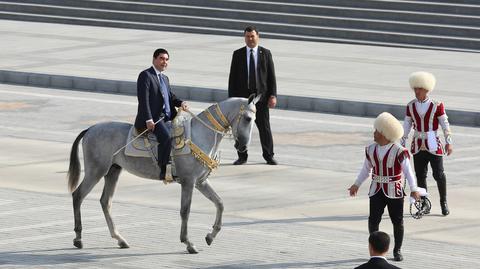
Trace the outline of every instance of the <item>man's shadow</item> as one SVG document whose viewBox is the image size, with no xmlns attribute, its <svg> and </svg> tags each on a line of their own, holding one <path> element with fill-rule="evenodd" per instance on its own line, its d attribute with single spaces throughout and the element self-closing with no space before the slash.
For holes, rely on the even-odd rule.
<svg viewBox="0 0 480 269">
<path fill-rule="evenodd" d="M 11 252 L 0 252 L 0 265 L 30 266 L 51 265 L 59 265 L 73 263 L 84 263 L 97 262 L 103 259 L 120 258 L 131 258 L 164 255 L 183 255 L 188 253 L 186 251 L 172 252 L 144 253 L 122 253 L 123 249 L 114 254 L 92 254 L 85 251 L 98 250 L 119 249 L 115 247 L 111 248 L 91 248 L 79 250 L 75 248 L 54 249 L 40 250 L 13 251 Z M 54 253 L 56 252 L 63 252 L 61 253 Z"/>
</svg>

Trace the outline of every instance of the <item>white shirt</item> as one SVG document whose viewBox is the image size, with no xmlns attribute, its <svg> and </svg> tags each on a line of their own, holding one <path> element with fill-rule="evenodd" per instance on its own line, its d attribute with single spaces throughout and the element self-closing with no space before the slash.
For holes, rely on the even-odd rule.
<svg viewBox="0 0 480 269">
<path fill-rule="evenodd" d="M 257 46 L 253 48 L 249 48 L 251 47 L 246 46 L 246 50 L 247 64 L 247 73 L 249 73 L 250 61 L 250 54 L 252 49 L 253 49 L 253 54 L 255 63 L 255 67 L 257 67 L 258 59 L 258 46 Z M 258 79 L 257 68 L 255 68 L 256 77 L 256 81 L 258 81 Z"/>
<path fill-rule="evenodd" d="M 410 162 L 408 158 L 404 158 L 401 164 L 402 171 L 406 178 L 410 187 L 410 191 L 417 191 L 417 184 L 416 179 L 413 174 L 413 171 L 411 167 Z M 354 184 L 359 187 L 366 179 L 370 177 L 371 170 L 373 169 L 371 162 L 365 159 L 363 166 Z M 382 146 L 378 145 L 377 149 L 378 158 L 383 159 L 388 150 L 392 145 L 390 142 L 389 144 Z"/>
<path fill-rule="evenodd" d="M 161 71 L 160 71 L 155 68 L 156 67 L 152 65 L 152 66 L 156 73 L 158 81 L 159 81 L 159 85 L 161 85 L 160 77 L 159 76 L 161 75 Z M 150 119 L 146 121 L 147 123 L 150 122 L 154 123 L 153 119 Z"/>
<path fill-rule="evenodd" d="M 386 260 L 387 260 L 385 256 L 371 256 L 370 259 L 375 258 L 380 258 Z"/>
</svg>

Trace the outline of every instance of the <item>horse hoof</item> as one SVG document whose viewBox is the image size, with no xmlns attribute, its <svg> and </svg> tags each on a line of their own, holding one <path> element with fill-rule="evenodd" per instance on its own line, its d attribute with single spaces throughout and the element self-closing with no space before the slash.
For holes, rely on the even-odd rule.
<svg viewBox="0 0 480 269">
<path fill-rule="evenodd" d="M 83 248 L 83 244 L 81 240 L 75 239 L 73 241 L 73 245 L 79 249 L 82 249 Z"/>
<path fill-rule="evenodd" d="M 187 246 L 187 250 L 189 253 L 190 254 L 197 254 L 198 252 L 198 251 L 195 246 L 191 245 L 193 246 Z"/>
<path fill-rule="evenodd" d="M 128 243 L 124 241 L 119 241 L 121 242 L 118 242 L 119 247 L 123 249 L 124 248 L 129 248 L 129 247 Z"/>
<path fill-rule="evenodd" d="M 207 236 L 205 238 L 207 245 L 211 246 L 210 245 L 212 244 L 214 238 L 213 237 L 211 234 L 207 234 Z"/>
</svg>

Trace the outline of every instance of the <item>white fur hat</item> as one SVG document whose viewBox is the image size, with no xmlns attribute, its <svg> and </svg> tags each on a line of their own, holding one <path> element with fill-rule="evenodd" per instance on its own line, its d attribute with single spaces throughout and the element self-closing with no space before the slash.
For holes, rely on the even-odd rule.
<svg viewBox="0 0 480 269">
<path fill-rule="evenodd" d="M 387 139 L 392 142 L 394 142 L 398 140 L 403 136 L 404 132 L 402 125 L 400 123 L 394 116 L 387 112 L 383 112 L 376 118 L 374 124 L 374 128 L 379 132 Z"/>
<path fill-rule="evenodd" d="M 417 88 L 423 88 L 427 90 L 429 92 L 433 91 L 434 88 L 436 83 L 436 80 L 434 75 L 430 73 L 422 71 L 418 71 L 420 72 L 415 72 L 411 74 L 409 80 L 410 86 L 412 89 Z"/>
</svg>

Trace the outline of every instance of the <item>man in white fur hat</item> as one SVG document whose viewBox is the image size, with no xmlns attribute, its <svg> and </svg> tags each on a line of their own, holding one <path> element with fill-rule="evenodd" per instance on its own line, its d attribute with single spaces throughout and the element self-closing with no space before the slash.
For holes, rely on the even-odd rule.
<svg viewBox="0 0 480 269">
<path fill-rule="evenodd" d="M 428 95 L 434 88 L 436 83 L 436 79 L 431 73 L 425 72 L 415 72 L 410 75 L 409 80 L 410 86 L 414 92 L 416 98 L 408 103 L 404 123 L 404 136 L 401 141 L 403 147 L 413 126 L 414 132 L 411 144 L 411 152 L 413 156 L 415 171 L 418 182 L 418 186 L 427 189 L 426 179 L 428 170 L 428 163 L 430 163 L 434 178 L 437 183 L 440 199 L 441 210 L 444 217 L 450 213 L 447 203 L 446 178 L 443 166 L 443 154 L 451 155 L 453 148 L 450 127 L 443 103 L 432 99 Z M 444 149 L 437 133 L 440 125 L 442 129 L 445 137 L 446 145 Z"/>
<path fill-rule="evenodd" d="M 370 233 L 374 232 L 379 230 L 379 225 L 386 206 L 387 206 L 390 218 L 393 225 L 394 235 L 394 247 L 393 252 L 395 261 L 403 261 L 401 250 L 404 232 L 403 220 L 404 184 L 403 173 L 408 182 L 411 191 L 410 195 L 417 200 L 420 198 L 417 188 L 416 180 L 413 173 L 409 160 L 410 156 L 407 149 L 395 142 L 399 140 L 403 135 L 403 129 L 401 124 L 394 116 L 387 112 L 382 112 L 376 119 L 374 123 L 374 143 L 365 148 L 366 157 L 362 168 L 354 184 L 348 189 L 351 196 L 355 196 L 360 186 L 370 175 L 373 170 L 369 193 L 369 211 L 368 228 Z"/>
</svg>

